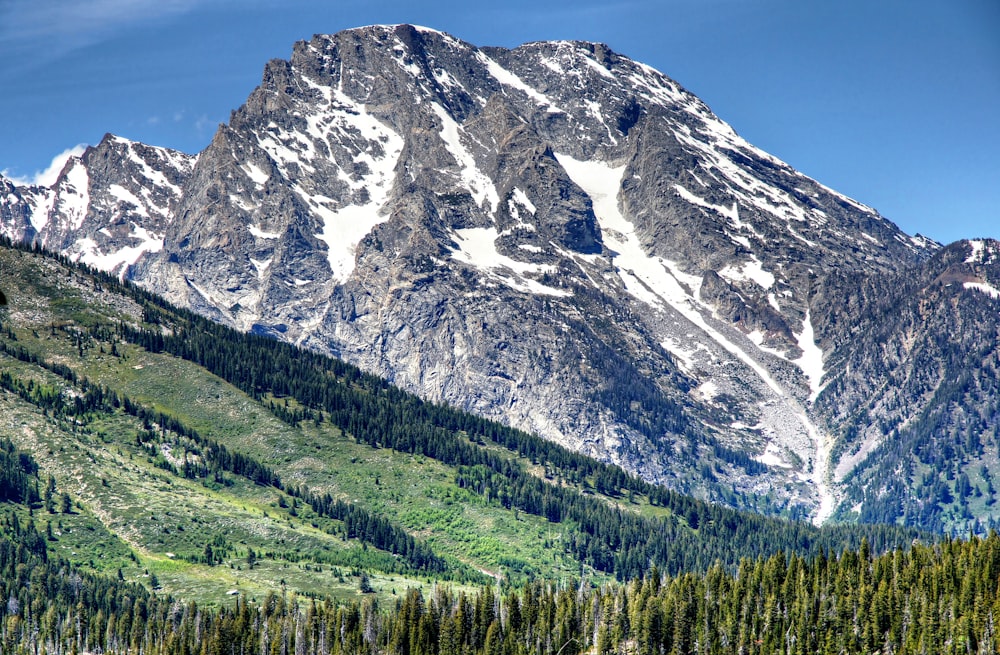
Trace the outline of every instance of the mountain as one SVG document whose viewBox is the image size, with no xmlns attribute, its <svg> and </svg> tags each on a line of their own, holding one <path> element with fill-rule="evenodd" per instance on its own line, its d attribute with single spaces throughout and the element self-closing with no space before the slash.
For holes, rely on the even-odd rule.
<svg viewBox="0 0 1000 655">
<path fill-rule="evenodd" d="M 386 653 L 633 652 L 753 651 L 786 653 L 791 642 L 810 652 L 942 652 L 951 643 L 975 652 L 994 648 L 993 613 L 1000 538 L 938 539 L 899 527 L 842 525 L 818 527 L 720 508 L 666 491 L 539 438 L 442 406 L 431 405 L 343 362 L 211 322 L 108 275 L 69 263 L 68 258 L 0 238 L 0 434 L 0 594 L 5 652 L 253 652 L 342 653 L 376 649 Z"/>
<path fill-rule="evenodd" d="M 990 450 L 995 412 L 982 399 L 995 343 L 995 276 L 988 263 L 963 261 L 997 247 L 991 242 L 963 242 L 944 249 L 926 238 L 908 236 L 875 211 L 825 187 L 744 141 L 701 102 L 668 77 L 596 43 L 539 41 L 515 49 L 479 48 L 434 30 L 402 25 L 365 27 L 296 44 L 290 61 L 270 61 L 259 86 L 196 158 L 110 136 L 68 164 L 51 190 L 2 182 L 0 224 L 4 233 L 116 273 L 220 323 L 334 355 L 424 397 L 495 419 L 637 473 L 649 481 L 730 505 L 798 517 L 899 521 L 942 529 L 979 529 L 994 516 L 990 480 L 998 465 Z M 907 448 L 921 433 L 950 444 L 966 431 L 979 436 L 965 460 L 927 456 L 916 465 Z M 963 369 L 976 380 L 974 393 L 938 394 Z M 946 347 L 953 329 L 961 327 L 975 351 Z M 941 276 L 967 275 L 962 284 L 937 284 Z M 927 292 L 952 309 L 934 311 Z M 930 486 L 940 491 L 932 500 L 919 495 Z"/>
<path fill-rule="evenodd" d="M 88 572 L 107 575 L 181 598 L 219 605 L 230 594 L 260 599 L 281 586 L 306 596 L 353 599 L 361 588 L 390 598 L 396 591 L 440 582 L 460 588 L 502 579 L 506 583 L 584 575 L 595 582 L 643 576 L 652 565 L 672 574 L 722 564 L 734 570 L 740 558 L 770 555 L 780 550 L 808 555 L 859 547 L 864 537 L 879 552 L 911 542 L 919 533 L 901 528 L 861 526 L 814 527 L 713 506 L 657 487 L 540 438 L 446 407 L 427 403 L 349 365 L 266 337 L 238 332 L 177 308 L 112 276 L 70 264 L 66 258 L 0 239 L 3 303 L 0 307 L 0 569 L 7 538 Z M 16 526 L 44 535 L 38 548 Z"/>
<path fill-rule="evenodd" d="M 839 426 L 836 476 L 845 480 L 846 496 L 839 513 L 846 518 L 852 509 L 868 522 L 898 520 L 936 530 L 961 529 L 978 532 L 995 525 L 996 495 L 993 482 L 998 468 L 998 448 L 1000 333 L 1000 242 L 974 239 L 951 244 L 922 265 L 900 275 L 888 277 L 830 279 L 825 286 L 842 304 L 829 303 L 824 321 L 840 327 L 832 364 L 840 372 L 817 402 L 817 410 L 829 424 Z M 865 311 L 852 313 L 851 306 L 861 306 Z"/>
</svg>

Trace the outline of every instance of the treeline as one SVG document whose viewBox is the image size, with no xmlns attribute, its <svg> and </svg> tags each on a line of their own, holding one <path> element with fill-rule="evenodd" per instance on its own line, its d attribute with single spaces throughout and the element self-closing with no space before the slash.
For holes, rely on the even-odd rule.
<svg viewBox="0 0 1000 655">
<path fill-rule="evenodd" d="M 141 305 L 146 328 L 125 324 L 91 326 L 95 338 L 119 338 L 155 352 L 165 352 L 193 362 L 223 378 L 291 422 L 307 419 L 329 421 L 361 443 L 424 455 L 454 467 L 482 467 L 495 475 L 492 497 L 509 499 L 510 507 L 566 525 L 564 543 L 580 561 L 624 580 L 642 574 L 653 564 L 670 573 L 706 569 L 717 561 L 734 568 L 740 558 L 771 554 L 780 549 L 807 555 L 856 547 L 864 535 L 879 553 L 918 537 L 915 531 L 876 526 L 817 528 L 810 525 L 773 519 L 714 506 L 645 482 L 614 466 L 606 465 L 535 436 L 445 406 L 424 401 L 346 363 L 263 336 L 240 333 L 188 311 L 179 309 L 110 275 L 89 271 L 96 286 L 108 286 L 135 299 Z M 645 517 L 584 492 L 590 484 L 627 505 L 629 497 L 644 496 L 652 505 L 669 509 L 664 518 Z M 510 457 L 512 453 L 550 470 L 553 480 L 540 479 Z M 509 454 L 483 445 L 501 445 Z M 273 402 L 293 397 L 296 403 Z"/>
<path fill-rule="evenodd" d="M 913 541 L 918 532 L 883 526 L 853 526 L 821 529 L 711 505 L 645 482 L 615 466 L 603 464 L 532 435 L 442 405 L 426 402 L 346 363 L 263 336 L 241 333 L 190 313 L 157 306 L 150 299 L 143 313 L 156 328 L 138 328 L 120 322 L 116 329 L 118 337 L 154 352 L 165 352 L 196 363 L 273 408 L 292 412 L 269 398 L 291 397 L 297 401 L 296 420 L 326 419 L 363 444 L 427 456 L 450 466 L 488 471 L 489 489 L 481 493 L 511 508 L 574 527 L 566 547 L 582 563 L 625 580 L 642 574 L 653 564 L 670 573 L 706 569 L 718 560 L 734 567 L 741 557 L 753 557 L 782 550 L 807 553 L 856 547 L 865 536 L 879 552 Z M 613 497 L 645 496 L 651 504 L 672 510 L 667 518 L 643 517 L 576 489 L 589 484 Z M 534 463 L 543 465 L 572 486 L 559 485 L 531 474 L 509 454 L 482 447 L 492 442 Z"/>
<path fill-rule="evenodd" d="M 93 413 L 112 413 L 119 410 L 140 420 L 143 426 L 136 439 L 139 446 L 154 447 L 159 438 L 153 427 L 158 427 L 161 434 L 171 433 L 182 439 L 185 450 L 201 459 L 201 463 L 188 462 L 180 468 L 164 460 L 160 466 L 180 476 L 220 479 L 223 471 L 245 478 L 258 485 L 272 487 L 304 501 L 320 516 L 344 522 L 344 537 L 357 539 L 387 553 L 400 556 L 410 570 L 440 574 L 448 571 L 448 564 L 425 543 L 418 541 L 399 526 L 388 519 L 343 501 L 334 502 L 329 495 L 317 495 L 304 486 L 285 485 L 272 469 L 252 457 L 231 450 L 166 413 L 149 408 L 103 385 L 94 384 L 65 365 L 47 361 L 21 346 L 0 341 L 0 352 L 55 373 L 74 386 L 78 393 L 68 395 L 56 386 L 40 384 L 32 380 L 25 382 L 6 371 L 0 372 L 0 388 L 12 392 L 56 418 L 88 419 Z"/>
<path fill-rule="evenodd" d="M 709 653 L 718 655 L 997 653 L 996 619 L 1000 616 L 1000 539 L 995 532 L 985 538 L 920 545 L 874 557 L 865 541 L 859 550 L 807 559 L 781 554 L 740 563 L 735 573 L 716 565 L 705 572 L 666 576 L 653 569 L 643 578 L 594 588 L 584 581 L 533 582 L 518 590 L 487 587 L 472 595 L 438 586 L 427 597 L 412 588 L 390 605 L 380 605 L 373 596 L 345 605 L 271 593 L 257 606 L 238 596 L 231 607 L 205 608 L 151 595 L 138 585 L 78 572 L 64 562 L 51 562 L 22 543 L 44 543 L 31 526 L 22 526 L 8 515 L 3 526 L 19 540 L 0 539 L 0 594 L 8 600 L 0 608 L 0 645 L 8 653 L 52 653 L 101 652 L 185 655 L 196 653 L 295 653 L 299 655 L 342 655 L 362 653 L 397 655 L 678 655 Z"/>
</svg>

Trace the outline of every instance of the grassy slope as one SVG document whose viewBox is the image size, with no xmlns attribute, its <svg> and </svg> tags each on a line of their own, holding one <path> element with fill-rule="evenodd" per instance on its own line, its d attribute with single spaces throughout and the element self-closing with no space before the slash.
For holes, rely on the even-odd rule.
<svg viewBox="0 0 1000 655">
<path fill-rule="evenodd" d="M 360 445 L 328 423 L 289 426 L 229 384 L 189 362 L 118 343 L 119 356 L 110 355 L 111 344 L 89 341 L 81 351 L 74 329 L 122 318 L 137 323 L 142 311 L 133 302 L 94 288 L 92 280 L 51 260 L 23 252 L 0 250 L 1 281 L 10 302 L 2 317 L 19 345 L 174 417 L 209 437 L 272 466 L 286 482 L 301 483 L 391 517 L 414 535 L 427 540 L 437 552 L 474 570 L 517 577 L 559 578 L 580 573 L 579 565 L 560 548 L 563 527 L 534 516 L 508 511 L 456 486 L 454 470 L 426 457 Z M 72 515 L 37 513 L 36 522 L 53 521 L 58 548 L 73 561 L 148 582 L 153 573 L 165 591 L 187 598 L 220 602 L 231 589 L 257 595 L 282 584 L 296 591 L 344 597 L 357 594 L 357 561 L 368 547 L 335 535 L 337 522 L 316 517 L 301 504 L 291 516 L 292 499 L 278 500 L 282 493 L 233 477 L 230 486 L 202 484 L 155 467 L 152 457 L 136 443 L 139 421 L 121 414 L 104 415 L 85 426 L 56 421 L 10 393 L 0 393 L 0 431 L 37 457 L 44 477 L 51 474 L 80 507 Z M 0 367 L 23 380 L 65 388 L 66 382 L 45 370 L 0 354 Z M 429 581 L 371 568 L 366 566 L 374 588 L 387 593 Z M 207 544 L 222 545 L 226 563 L 211 567 L 195 562 Z M 246 565 L 247 548 L 266 554 L 251 571 Z"/>
<path fill-rule="evenodd" d="M 425 456 L 363 445 L 327 421 L 307 421 L 292 427 L 229 383 L 193 363 L 116 341 L 110 331 L 99 340 L 87 334 L 92 325 L 141 324 L 143 310 L 127 295 L 114 293 L 92 276 L 40 254 L 0 247 L 0 287 L 10 302 L 0 309 L 0 343 L 13 344 L 107 387 L 139 404 L 167 414 L 204 437 L 274 469 L 287 489 L 303 485 L 316 494 L 326 493 L 383 517 L 429 545 L 449 563 L 449 582 L 480 584 L 496 573 L 515 581 L 536 578 L 555 580 L 584 575 L 598 583 L 608 576 L 582 567 L 569 550 L 587 542 L 570 520 L 559 523 L 504 507 L 456 484 L 456 469 Z M 37 522 L 54 523 L 54 547 L 73 561 L 100 571 L 118 572 L 184 598 L 219 603 L 234 589 L 252 598 L 274 589 L 341 598 L 357 597 L 362 570 L 377 592 L 388 596 L 407 587 L 434 584 L 434 580 L 407 567 L 402 559 L 346 537 L 342 522 L 315 515 L 311 508 L 274 487 L 262 487 L 231 473 L 191 480 L 163 468 L 183 467 L 183 440 L 119 411 L 57 419 L 11 392 L 0 391 L 0 436 L 7 436 L 38 459 L 44 480 L 50 474 L 78 505 L 73 514 L 35 510 Z M 771 554 L 778 548 L 805 554 L 856 546 L 864 534 L 880 549 L 911 541 L 917 535 L 904 531 L 832 527 L 824 530 L 711 508 L 675 494 L 653 506 L 643 494 L 662 492 L 639 482 L 627 483 L 634 491 L 613 499 L 595 493 L 597 478 L 580 481 L 575 489 L 598 500 L 572 494 L 566 501 L 586 510 L 590 530 L 630 535 L 637 549 L 613 551 L 634 561 L 633 572 L 649 564 L 649 545 L 663 548 L 668 566 L 698 567 L 717 558 Z M 61 389 L 67 399 L 80 390 L 45 368 L 0 353 L 0 372 L 45 389 Z M 543 467 L 520 458 L 515 465 L 555 486 L 569 484 L 551 463 L 560 457 L 551 456 Z M 643 516 L 669 519 L 630 528 L 598 510 L 602 502 Z M 206 351 L 217 355 L 242 339 L 206 330 L 193 338 L 216 334 L 227 341 L 204 341 Z M 487 438 L 485 448 L 513 461 L 517 456 Z M 209 545 L 219 562 L 211 567 L 203 559 Z M 357 394 L 381 393 L 358 381 Z M 260 556 L 252 569 L 246 560 L 251 549 Z M 410 399 L 389 395 L 405 409 Z M 272 357 L 268 344 L 260 356 Z M 589 546 L 604 548 L 596 538 Z M 394 430 L 391 422 L 377 429 Z"/>
</svg>

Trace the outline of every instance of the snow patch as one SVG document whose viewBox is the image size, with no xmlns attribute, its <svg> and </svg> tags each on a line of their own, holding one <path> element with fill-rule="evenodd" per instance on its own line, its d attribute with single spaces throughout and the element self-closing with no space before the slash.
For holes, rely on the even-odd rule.
<svg viewBox="0 0 1000 655">
<path fill-rule="evenodd" d="M 791 469 L 792 465 L 786 461 L 778 447 L 773 442 L 769 442 L 766 446 L 764 452 L 759 456 L 754 459 L 768 466 Z"/>
<path fill-rule="evenodd" d="M 33 203 L 28 203 L 31 208 L 31 213 L 28 220 L 37 232 L 41 232 L 44 227 L 48 224 L 56 198 L 55 192 L 50 189 L 46 188 L 41 193 L 36 195 L 37 200 Z"/>
<path fill-rule="evenodd" d="M 584 100 L 583 102 L 586 107 L 589 114 L 599 123 L 604 127 L 608 135 L 609 141 L 613 144 L 617 144 L 617 140 L 614 135 L 610 127 L 606 122 L 602 110 L 601 104 L 598 102 L 590 100 Z"/>
<path fill-rule="evenodd" d="M 209 292 L 194 282 L 189 278 L 185 277 L 186 283 L 196 291 L 205 300 L 211 304 L 218 307 L 226 306 L 217 297 Z"/>
<path fill-rule="evenodd" d="M 133 228 L 128 238 L 138 240 L 138 244 L 121 248 L 116 251 L 108 253 L 102 253 L 97 242 L 90 238 L 83 238 L 78 240 L 69 248 L 68 253 L 73 260 L 89 265 L 106 272 L 119 271 L 119 277 L 123 279 L 130 265 L 134 265 L 139 258 L 146 252 L 156 253 L 162 250 L 164 240 L 162 235 L 157 235 L 133 223 Z"/>
<path fill-rule="evenodd" d="M 419 66 L 412 62 L 407 63 L 405 59 L 406 55 L 406 48 L 403 42 L 397 37 L 395 37 L 395 45 L 392 51 L 395 56 L 394 59 L 399 66 L 413 77 L 418 80 L 422 79 L 422 72 Z"/>
<path fill-rule="evenodd" d="M 981 261 L 984 245 L 983 241 L 977 240 L 970 240 L 969 243 L 971 250 L 970 254 L 964 261 L 964 263 L 977 263 Z"/>
<path fill-rule="evenodd" d="M 58 212 L 68 220 L 69 227 L 74 230 L 79 230 L 87 214 L 90 200 L 89 193 L 89 174 L 81 160 L 73 158 L 63 182 L 57 190 L 58 198 L 57 202 Z"/>
<path fill-rule="evenodd" d="M 254 164 L 252 163 L 247 163 L 244 170 L 254 183 L 258 186 L 263 186 L 271 176 L 266 173 Z"/>
<path fill-rule="evenodd" d="M 404 145 L 403 138 L 368 112 L 366 106 L 351 99 L 339 89 L 333 89 L 329 92 L 339 104 L 346 108 L 338 111 L 350 113 L 350 123 L 366 137 L 381 144 L 382 154 L 377 156 L 368 151 L 361 152 L 358 157 L 367 164 L 369 173 L 355 183 L 355 187 L 367 189 L 368 201 L 363 205 L 350 205 L 335 207 L 336 202 L 322 196 L 310 194 L 298 185 L 294 189 L 323 220 L 323 231 L 315 236 L 328 245 L 328 260 L 334 281 L 344 283 L 354 270 L 356 249 L 361 240 L 379 224 L 388 219 L 388 215 L 380 214 L 392 189 L 396 165 Z"/>
<path fill-rule="evenodd" d="M 263 239 L 276 239 L 280 237 L 282 233 L 274 232 L 268 232 L 261 229 L 256 224 L 250 224 L 248 227 L 248 231 L 255 237 Z"/>
<path fill-rule="evenodd" d="M 524 191 L 517 187 L 515 187 L 512 192 L 513 200 L 515 201 L 525 208 L 532 214 L 536 214 L 537 210 L 535 206 L 527 196 Z"/>
<path fill-rule="evenodd" d="M 727 236 L 728 236 L 735 242 L 741 245 L 748 250 L 752 249 L 751 243 L 748 238 L 740 235 L 734 235 L 727 232 Z"/>
<path fill-rule="evenodd" d="M 1000 290 L 988 283 L 982 282 L 965 282 L 962 286 L 966 289 L 978 291 L 986 294 L 995 299 L 1000 299 Z"/>
<path fill-rule="evenodd" d="M 586 54 L 583 54 L 582 59 L 587 66 L 603 77 L 614 80 L 615 78 L 613 74 L 606 68 Z"/>
<path fill-rule="evenodd" d="M 445 69 L 433 69 L 432 74 L 441 86 L 464 89 L 464 86 L 457 80 Z"/>
<path fill-rule="evenodd" d="M 491 179 L 479 169 L 471 152 L 467 150 L 460 138 L 461 127 L 447 112 L 443 107 L 436 103 L 432 103 L 432 107 L 442 124 L 440 135 L 446 147 L 456 161 L 460 170 L 460 177 L 480 208 L 484 207 L 485 201 L 489 202 L 491 214 L 495 212 L 499 204 L 499 196 Z"/>
<path fill-rule="evenodd" d="M 670 106 L 678 102 L 683 102 L 689 100 L 664 74 L 645 64 L 635 62 L 639 72 L 634 72 L 628 75 L 631 84 L 634 88 L 646 90 L 645 97 L 653 102 L 657 102 Z"/>
<path fill-rule="evenodd" d="M 694 372 L 695 368 L 693 357 L 697 350 L 688 350 L 684 348 L 678 340 L 669 338 L 660 343 L 663 348 L 675 358 L 680 366 L 685 372 L 690 373 Z"/>
<path fill-rule="evenodd" d="M 602 162 L 588 162 L 576 160 L 570 156 L 556 153 L 556 157 L 573 182 L 591 198 L 594 212 L 601 227 L 604 241 L 608 248 L 616 253 L 613 262 L 629 293 L 641 300 L 653 305 L 674 304 L 685 306 L 696 297 L 701 283 L 701 278 L 683 273 L 674 263 L 662 258 L 648 255 L 641 246 L 633 224 L 622 215 L 618 206 L 618 196 L 625 165 L 614 167 Z"/>
<path fill-rule="evenodd" d="M 718 395 L 719 389 L 715 383 L 711 381 L 706 381 L 697 387 L 697 391 L 705 401 L 710 401 Z"/>
<path fill-rule="evenodd" d="M 773 274 L 763 269 L 762 263 L 754 257 L 751 261 L 735 264 L 731 264 L 718 271 L 719 276 L 732 283 L 742 282 L 750 280 L 754 282 L 765 289 L 769 289 L 775 284 L 775 278 Z"/>
<path fill-rule="evenodd" d="M 559 75 L 565 75 L 565 70 L 558 61 L 550 57 L 544 57 L 540 59 L 540 63 L 547 68 L 555 73 Z"/>
<path fill-rule="evenodd" d="M 123 145 L 130 160 L 140 169 L 140 175 L 152 183 L 153 187 L 169 189 L 176 198 L 181 194 L 181 188 L 170 182 L 163 172 L 154 168 L 144 159 L 140 156 L 136 150 L 138 143 L 115 135 L 113 141 Z M 145 146 L 155 153 L 156 157 L 166 162 L 175 169 L 186 172 L 190 171 L 194 158 L 179 152 L 152 146 Z"/>
<path fill-rule="evenodd" d="M 511 215 L 519 221 L 522 221 L 521 208 L 525 209 L 532 215 L 536 214 L 537 209 L 523 191 L 516 187 L 512 191 L 511 197 L 508 200 L 508 209 Z M 534 225 L 521 222 L 518 226 L 527 229 L 534 230 Z"/>
<path fill-rule="evenodd" d="M 679 184 L 674 184 L 674 188 L 681 197 L 686 201 L 692 204 L 712 210 L 730 219 L 737 228 L 741 227 L 738 215 L 738 207 L 734 201 L 732 208 L 713 204 L 698 197 Z"/>
<path fill-rule="evenodd" d="M 266 127 L 264 136 L 258 135 L 258 143 L 277 165 L 279 170 L 288 178 L 290 166 L 298 166 L 309 172 L 314 172 L 315 168 L 308 162 L 315 157 L 315 148 L 313 142 L 306 139 L 304 135 L 296 131 L 286 131 L 273 122 Z M 311 136 L 322 138 L 322 133 L 317 124 L 324 116 L 308 116 L 307 121 L 307 130 Z M 303 76 L 303 79 L 312 86 L 321 89 L 328 99 L 331 90 L 327 87 L 320 87 Z"/>
<path fill-rule="evenodd" d="M 825 374 L 822 349 L 817 346 L 814 340 L 815 338 L 814 329 L 812 325 L 810 311 L 808 309 L 803 322 L 802 332 L 796 335 L 797 343 L 803 352 L 801 357 L 793 361 L 802 371 L 808 380 L 810 389 L 809 403 L 813 403 L 823 388 L 822 379 Z"/>
<path fill-rule="evenodd" d="M 120 202 L 128 203 L 134 206 L 138 214 L 148 218 L 149 214 L 141 200 L 132 193 L 120 185 L 113 184 L 108 187 L 108 192 Z"/>
<path fill-rule="evenodd" d="M 989 264 L 993 262 L 997 254 L 995 244 L 988 244 L 984 241 L 980 240 L 968 240 L 971 250 L 970 254 L 964 261 L 964 263 L 973 264 L 977 263 L 984 264 Z"/>
<path fill-rule="evenodd" d="M 515 260 L 498 252 L 494 243 L 500 236 L 495 227 L 488 228 L 470 228 L 454 230 L 459 249 L 452 252 L 452 257 L 469 265 L 485 272 L 489 277 L 497 279 L 515 290 L 536 294 L 564 297 L 571 296 L 570 292 L 545 285 L 535 280 L 525 277 L 527 273 L 536 274 L 552 273 L 556 268 L 551 265 L 527 263 Z M 508 276 L 501 273 L 505 269 L 512 272 L 514 276 Z"/>
<path fill-rule="evenodd" d="M 254 267 L 257 272 L 258 279 L 263 279 L 264 274 L 271 264 L 274 258 L 269 258 L 265 260 L 257 260 L 253 258 L 248 259 Z"/>
<path fill-rule="evenodd" d="M 481 52 L 477 52 L 477 57 L 486 67 L 488 73 L 502 85 L 510 87 L 520 91 L 540 105 L 546 107 L 550 113 L 564 113 L 550 98 L 532 88 L 517 76 Z"/>
</svg>

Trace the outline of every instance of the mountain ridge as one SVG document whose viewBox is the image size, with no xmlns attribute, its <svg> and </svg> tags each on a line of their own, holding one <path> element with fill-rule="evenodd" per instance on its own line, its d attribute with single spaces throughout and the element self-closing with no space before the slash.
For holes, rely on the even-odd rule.
<svg viewBox="0 0 1000 655">
<path fill-rule="evenodd" d="M 88 174 L 88 188 L 123 189 L 99 208 L 46 223 L 31 237 L 13 202 L 0 204 L 0 226 L 15 239 L 28 238 L 117 272 L 216 320 L 343 357 L 410 390 L 540 434 L 675 488 L 729 504 L 824 520 L 848 494 L 833 456 L 853 448 L 852 413 L 820 408 L 849 340 L 833 306 L 834 278 L 896 278 L 931 261 L 941 246 L 903 233 L 868 207 L 837 194 L 749 144 L 674 81 L 599 44 L 538 41 L 515 49 L 477 48 L 443 33 L 409 26 L 371 26 L 297 43 L 290 60 L 268 62 L 261 84 L 197 158 L 138 156 L 138 144 L 118 155 L 146 165 Z M 158 172 L 181 192 L 162 196 L 142 191 Z M 858 381 L 840 396 L 847 408 L 864 402 Z M 71 194 L 70 166 L 52 192 Z M 157 222 L 151 198 L 170 208 Z"/>
</svg>

